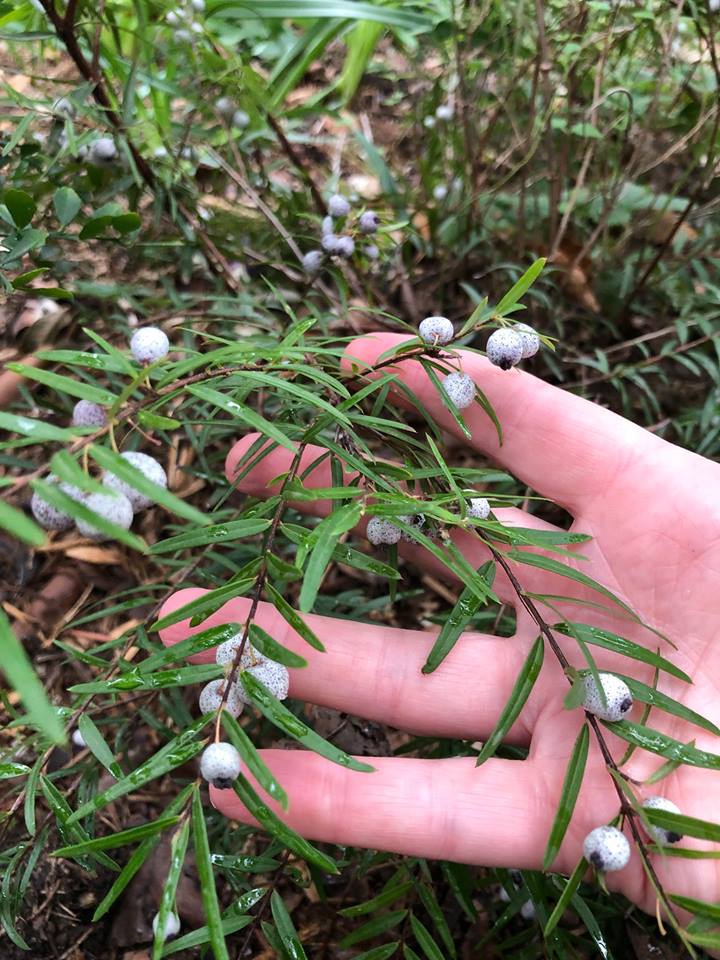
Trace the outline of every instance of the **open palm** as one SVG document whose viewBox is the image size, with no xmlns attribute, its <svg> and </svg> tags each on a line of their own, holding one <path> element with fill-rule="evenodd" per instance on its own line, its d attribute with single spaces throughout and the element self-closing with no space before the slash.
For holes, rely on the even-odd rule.
<svg viewBox="0 0 720 960">
<path fill-rule="evenodd" d="M 479 406 L 465 411 L 473 444 L 541 494 L 561 505 L 574 517 L 573 529 L 593 536 L 573 565 L 620 596 L 642 619 L 674 641 L 676 651 L 647 630 L 588 605 L 559 604 L 567 618 L 602 626 L 661 652 L 694 679 L 692 686 L 663 674 L 658 688 L 720 725 L 720 466 L 667 443 L 608 411 L 518 371 L 502 372 L 474 354 L 462 354 L 462 365 L 488 395 L 504 428 L 503 446 Z M 490 866 L 540 868 L 569 756 L 584 714 L 562 709 L 568 681 L 548 651 L 537 683 L 509 738 L 531 748 L 526 762 L 492 759 L 478 768 L 472 757 L 437 760 L 375 758 L 373 774 L 353 772 L 309 752 L 269 750 L 263 756 L 291 798 L 287 822 L 307 838 Z M 260 604 L 258 624 L 309 660 L 307 669 L 291 671 L 291 695 L 421 734 L 475 740 L 487 738 L 497 719 L 538 630 L 499 571 L 495 590 L 518 613 L 515 637 L 503 638 L 467 632 L 433 675 L 420 673 L 435 634 L 312 616 L 306 618 L 328 650 L 323 654 L 310 649 L 269 604 Z M 569 871 L 577 861 L 586 832 L 616 816 L 619 801 L 596 744 L 592 743 L 582 791 L 554 869 Z M 683 766 L 641 795 L 662 793 L 676 802 L 684 814 L 715 820 L 720 800 L 720 776 L 714 771 Z M 656 870 L 667 891 L 708 900 L 720 900 L 720 861 L 654 857 Z M 512 568 L 526 591 L 598 600 L 572 581 L 517 562 Z M 419 363 L 408 361 L 397 364 L 397 372 L 449 434 L 457 430 Z M 270 482 L 288 469 L 292 455 L 278 447 L 241 481 L 240 489 L 260 497 L 278 491 Z M 649 723 L 680 741 L 718 753 L 718 737 L 654 709 Z M 656 902 L 635 852 L 627 869 L 609 878 L 611 884 L 647 910 Z M 162 640 L 168 645 L 215 624 L 245 619 L 250 601 L 238 597 L 193 630 L 186 621 L 165 629 Z M 370 366 L 401 337 L 382 333 L 353 342 L 347 356 Z M 597 665 L 652 683 L 652 669 L 596 648 Z M 485 549 L 472 533 L 456 529 L 452 535 L 474 568 L 488 558 Z M 664 761 L 638 749 L 624 769 L 634 779 L 643 780 Z M 233 819 L 250 819 L 233 791 L 211 791 L 214 805 Z M 553 527 L 515 508 L 495 510 L 496 517 L 505 523 L 548 530 Z M 440 577 L 448 572 L 418 546 L 402 544 L 403 553 Z M 227 475 L 233 479 L 256 435 L 240 439 L 227 458 Z M 309 486 L 333 486 L 326 460 L 303 481 Z M 163 608 L 163 615 L 190 601 L 202 591 L 190 588 L 176 593 Z M 558 638 L 573 666 L 586 665 L 571 639 Z M 627 745 L 608 734 L 613 757 L 619 761 Z M 302 502 L 297 508 L 322 515 L 330 504 Z M 303 463 L 312 464 L 320 451 L 307 449 Z M 212 660 L 212 650 L 195 659 Z"/>
</svg>

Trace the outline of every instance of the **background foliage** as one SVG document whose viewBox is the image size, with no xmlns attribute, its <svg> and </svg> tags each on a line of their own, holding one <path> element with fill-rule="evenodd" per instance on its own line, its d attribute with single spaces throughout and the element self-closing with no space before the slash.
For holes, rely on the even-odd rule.
<svg viewBox="0 0 720 960">
<path fill-rule="evenodd" d="M 296 607 L 334 616 L 419 626 L 446 623 L 458 597 L 405 564 L 398 579 L 394 557 L 364 556 L 349 533 L 359 507 L 348 494 L 323 530 L 289 509 L 269 546 L 266 534 L 279 503 L 244 500 L 224 480 L 223 458 L 237 434 L 257 429 L 284 446 L 313 438 L 336 458 L 355 448 L 389 515 L 408 513 L 397 484 L 408 475 L 420 481 L 438 520 L 450 501 L 432 480 L 442 467 L 461 488 L 487 484 L 497 502 L 521 503 L 530 491 L 462 448 L 449 450 L 432 422 L 422 426 L 439 446 L 417 442 L 381 386 L 354 402 L 338 368 L 347 338 L 373 329 L 412 330 L 427 313 L 463 321 L 487 300 L 496 305 L 534 260 L 547 257 L 546 268 L 524 298 L 527 320 L 560 344 L 541 353 L 534 371 L 709 457 L 720 451 L 718 177 L 718 12 L 705 3 L 605 2 L 360 3 L 349 0 L 210 2 L 187 39 L 166 22 L 169 5 L 139 1 L 0 4 L 2 87 L 0 130 L 0 278 L 6 298 L 0 315 L 6 371 L 0 378 L 3 555 L 0 647 L 10 689 L 3 694 L 2 948 L 4 956 L 64 956 L 79 937 L 89 958 L 151 939 L 149 917 L 176 902 L 189 932 L 152 955 L 196 956 L 210 940 L 216 957 L 236 955 L 247 942 L 262 956 L 457 957 L 478 949 L 514 957 L 627 955 L 628 940 L 639 957 L 656 947 L 652 921 L 586 884 L 572 895 L 571 916 L 542 937 L 564 884 L 557 876 L 470 868 L 364 851 L 311 849 L 276 825 L 273 838 L 227 823 L 199 800 L 192 762 L 200 747 L 193 689 L 215 668 L 178 667 L 150 630 L 162 600 L 182 583 L 221 589 L 213 601 L 256 587 L 258 574 Z M 77 398 L 104 403 L 118 416 L 117 436 L 167 457 L 173 493 L 121 542 L 89 547 L 70 537 L 46 540 L 25 509 L 30 486 L 40 490 L 47 469 L 70 479 L 76 467 L 112 465 L 110 442 L 67 428 Z M 299 257 L 317 246 L 324 199 L 337 186 L 382 217 L 377 261 L 362 253 L 309 279 Z M 320 750 L 448 756 L 470 751 L 468 743 L 413 738 L 292 703 L 292 712 L 334 743 Z M 146 375 L 127 359 L 126 342 L 134 326 L 163 325 L 173 341 L 173 357 Z M 294 728 L 272 707 L 227 730 L 247 759 Z M 513 614 L 490 600 L 473 610 L 470 626 L 510 635 Z M 107 135 L 115 137 L 120 159 L 107 167 L 91 166 L 83 152 Z M 215 107 L 227 95 L 250 119 L 243 128 L 229 126 Z M 369 466 L 391 449 L 408 473 Z M 561 511 L 533 499 L 530 509 L 562 525 Z M 88 748 L 80 753 L 65 738 L 78 724 Z M 54 920 L 56 904 L 72 904 L 72 920 Z M 73 104 L 73 119 L 57 111 L 61 95 Z M 461 342 L 479 349 L 482 340 L 471 328 Z M 452 119 L 428 121 L 448 101 Z M 261 802 L 241 783 L 248 805 Z"/>
</svg>

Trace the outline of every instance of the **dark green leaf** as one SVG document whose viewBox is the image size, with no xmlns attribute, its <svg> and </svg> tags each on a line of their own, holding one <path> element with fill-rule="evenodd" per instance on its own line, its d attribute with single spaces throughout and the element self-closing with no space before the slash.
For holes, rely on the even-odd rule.
<svg viewBox="0 0 720 960">
<path fill-rule="evenodd" d="M 210 932 L 208 926 L 203 926 L 187 934 L 172 941 L 164 947 L 162 954 L 163 958 L 179 952 L 201 946 L 210 940 Z M 229 916 L 222 920 L 221 927 L 223 935 L 227 937 L 253 923 L 253 916 L 240 916 Z"/>
<path fill-rule="evenodd" d="M 252 518 L 220 523 L 205 527 L 199 530 L 192 530 L 158 542 L 151 547 L 151 554 L 163 554 L 213 543 L 234 542 L 244 537 L 250 537 L 267 530 L 271 523 L 270 519 Z"/>
<path fill-rule="evenodd" d="M 582 857 L 565 885 L 562 893 L 558 901 L 548 919 L 543 932 L 545 939 L 549 938 L 557 926 L 569 904 L 577 890 L 584 876 L 588 869 L 588 862 Z"/>
<path fill-rule="evenodd" d="M 116 400 L 115 396 L 108 390 L 49 371 L 39 368 L 35 368 L 19 363 L 8 363 L 7 368 L 29 379 L 34 380 L 48 387 L 62 395 L 67 395 L 88 400 L 101 405 L 110 405 Z"/>
<path fill-rule="evenodd" d="M 425 663 L 421 669 L 424 674 L 432 673 L 443 661 L 451 651 L 459 638 L 482 604 L 482 599 L 474 589 L 465 587 L 453 609 L 448 615 L 436 639 Z M 478 569 L 478 575 L 483 578 L 492 564 L 488 562 Z"/>
<path fill-rule="evenodd" d="M 544 651 L 544 641 L 542 636 L 538 636 L 533 645 L 519 674 L 508 701 L 503 709 L 494 729 L 480 751 L 477 761 L 477 765 L 482 764 L 493 755 L 519 715 L 532 690 L 543 663 Z"/>
<path fill-rule="evenodd" d="M 559 851 L 573 813 L 582 782 L 589 748 L 589 729 L 587 724 L 583 724 L 574 745 L 568 764 L 562 788 L 558 809 L 551 830 L 543 860 L 543 870 L 549 870 Z"/>
<path fill-rule="evenodd" d="M 139 673 L 144 674 L 154 671 L 158 668 L 172 662 L 183 661 L 189 657 L 208 649 L 213 648 L 231 639 L 241 632 L 241 626 L 237 623 L 228 623 L 199 632 L 188 637 L 184 640 L 156 652 L 138 666 Z"/>
<path fill-rule="evenodd" d="M 307 957 L 283 900 L 276 890 L 272 891 L 271 898 L 271 909 L 276 928 L 285 949 L 292 960 L 307 960 Z"/>
<path fill-rule="evenodd" d="M 157 820 L 102 837 L 92 838 L 74 845 L 62 847 L 49 854 L 54 857 L 73 857 L 102 850 L 111 849 L 136 842 L 163 830 L 177 822 L 179 818 L 175 816 Z"/>
<path fill-rule="evenodd" d="M 216 664 L 200 664 L 183 667 L 151 673 L 142 673 L 137 669 L 130 670 L 117 677 L 107 680 L 90 681 L 72 686 L 69 690 L 75 693 L 110 693 L 116 691 L 151 689 L 161 689 L 200 684 L 222 677 L 224 669 Z"/>
<path fill-rule="evenodd" d="M 332 558 L 339 536 L 351 529 L 359 522 L 362 507 L 358 504 L 349 504 L 331 512 L 313 531 L 311 539 L 315 543 L 305 571 L 299 601 L 300 611 L 305 614 L 312 610 L 321 582 L 328 565 Z"/>
<path fill-rule="evenodd" d="M 533 263 L 511 288 L 494 308 L 494 314 L 499 317 L 504 315 L 520 300 L 542 272 L 546 262 L 546 258 L 541 258 L 533 262 Z"/>
<path fill-rule="evenodd" d="M 339 910 L 338 913 L 344 917 L 353 918 L 374 912 L 387 906 L 409 893 L 414 887 L 413 881 L 406 881 L 406 882 L 393 885 L 368 901 L 345 908 Z"/>
<path fill-rule="evenodd" d="M 8 209 L 16 226 L 21 229 L 27 226 L 31 221 L 37 209 L 36 204 L 32 197 L 24 191 L 16 189 L 8 189 L 3 192 L 2 201 Z"/>
<path fill-rule="evenodd" d="M 11 686 L 19 695 L 33 723 L 55 744 L 64 744 L 66 740 L 65 732 L 57 712 L 50 702 L 29 658 L 16 636 L 4 611 L 0 608 L 0 665 Z"/>
<path fill-rule="evenodd" d="M 122 771 L 113 754 L 97 726 L 85 712 L 79 717 L 78 728 L 88 748 L 98 761 L 117 779 L 122 777 Z"/>
<path fill-rule="evenodd" d="M 307 660 L 278 643 L 274 638 L 256 623 L 252 623 L 249 628 L 250 640 L 253 646 L 266 657 L 292 668 L 302 668 L 307 667 Z"/>
<path fill-rule="evenodd" d="M 159 960 L 166 937 L 165 933 L 167 920 L 175 911 L 176 892 L 184 864 L 189 837 L 190 821 L 186 818 L 179 829 L 173 835 L 170 846 L 170 857 L 168 873 L 163 888 L 157 918 L 156 928 L 153 945 L 152 960 Z M 193 802 L 197 794 L 197 789 L 193 797 Z"/>
<path fill-rule="evenodd" d="M 234 783 L 233 788 L 244 805 L 260 824 L 266 830 L 298 856 L 316 866 L 324 872 L 332 874 L 339 874 L 339 870 L 335 862 L 301 837 L 279 819 L 260 798 L 241 773 Z"/>
<path fill-rule="evenodd" d="M 32 546 L 42 546 L 45 542 L 46 536 L 43 530 L 20 510 L 0 499 L 0 527 L 18 539 Z"/>
<path fill-rule="evenodd" d="M 271 601 L 275 607 L 282 616 L 299 635 L 311 646 L 315 649 L 325 653 L 325 647 L 301 617 L 292 608 L 277 590 L 269 582 L 266 586 L 266 591 Z"/>
<path fill-rule="evenodd" d="M 229 600 L 242 595 L 248 591 L 255 583 L 255 576 L 238 579 L 237 575 L 220 587 L 204 594 L 163 617 L 151 626 L 151 631 L 160 631 L 171 625 L 187 619 L 194 625 L 222 606 Z"/>
<path fill-rule="evenodd" d="M 407 917 L 408 910 L 400 910 L 377 916 L 345 936 L 337 945 L 338 949 L 342 950 L 368 939 L 373 938 L 399 925 Z"/>
<path fill-rule="evenodd" d="M 192 820 L 193 842 L 200 886 L 202 902 L 209 934 L 209 941 L 212 948 L 215 960 L 229 960 L 222 924 L 210 852 L 203 808 L 199 792 L 195 792 L 192 801 Z"/>
<path fill-rule="evenodd" d="M 712 769 L 720 769 L 720 755 L 715 754 L 686 745 L 666 735 L 639 724 L 635 724 L 626 720 L 621 720 L 611 723 L 604 723 L 608 730 L 622 738 L 627 742 L 672 760 L 680 760 L 686 764 L 693 766 Z"/>
<path fill-rule="evenodd" d="M 552 629 L 569 636 L 574 632 L 581 636 L 585 643 L 611 650 L 629 658 L 642 662 L 647 663 L 688 683 L 692 683 L 691 678 L 671 662 L 649 649 L 610 632 L 585 624 L 574 622 L 570 625 L 562 623 L 555 624 Z"/>
<path fill-rule="evenodd" d="M 711 721 L 660 691 L 629 676 L 617 673 L 617 676 L 621 677 L 627 684 L 634 698 L 687 721 L 709 731 L 715 735 L 720 737 L 720 729 Z"/>
<path fill-rule="evenodd" d="M 66 226 L 74 220 L 81 207 L 82 200 L 75 191 L 69 187 L 61 187 L 55 193 L 53 199 L 56 215 L 62 226 Z"/>
<path fill-rule="evenodd" d="M 370 765 L 357 760 L 327 741 L 296 717 L 275 697 L 267 689 L 263 684 L 247 671 L 240 673 L 240 682 L 254 703 L 268 719 L 284 732 L 318 754 L 348 769 L 364 772 L 371 772 L 375 769 Z"/>
<path fill-rule="evenodd" d="M 9 779 L 24 776 L 30 772 L 31 768 L 24 764 L 11 762 L 0 762 L 0 780 Z"/>
<path fill-rule="evenodd" d="M 234 717 L 227 710 L 223 710 L 221 719 L 229 738 L 238 751 L 248 770 L 263 789 L 281 805 L 286 811 L 288 807 L 288 799 L 285 792 L 263 760 L 250 739 Z"/>
<path fill-rule="evenodd" d="M 410 926 L 417 942 L 428 960 L 444 960 L 444 956 L 442 952 L 435 942 L 427 929 L 415 915 L 410 913 Z"/>
<path fill-rule="evenodd" d="M 720 824 L 711 822 L 681 814 L 677 814 L 657 808 L 642 807 L 642 812 L 644 817 L 657 826 L 672 832 L 720 843 Z"/>
<path fill-rule="evenodd" d="M 274 423 L 269 421 L 255 410 L 212 388 L 202 385 L 192 385 L 187 388 L 188 392 L 224 410 L 240 421 L 289 450 L 294 454 L 297 449 L 297 445 Z"/>
</svg>

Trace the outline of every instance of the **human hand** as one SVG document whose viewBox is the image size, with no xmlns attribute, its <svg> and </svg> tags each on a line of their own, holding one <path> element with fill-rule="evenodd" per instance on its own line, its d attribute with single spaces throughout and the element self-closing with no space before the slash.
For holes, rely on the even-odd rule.
<svg viewBox="0 0 720 960">
<path fill-rule="evenodd" d="M 504 429 L 504 444 L 499 446 L 493 426 L 478 405 L 463 412 L 476 447 L 541 494 L 565 508 L 574 518 L 572 530 L 592 535 L 572 564 L 614 592 L 645 621 L 675 642 L 676 651 L 647 630 L 584 602 L 598 597 L 569 580 L 534 567 L 511 564 L 525 591 L 576 597 L 582 604 L 558 603 L 564 616 L 604 627 L 661 652 L 694 679 L 691 686 L 662 673 L 658 688 L 719 725 L 720 627 L 720 466 L 665 442 L 619 416 L 520 371 L 502 372 L 477 355 L 462 353 L 462 365 L 488 396 Z M 585 714 L 562 708 L 568 681 L 548 651 L 539 679 L 508 739 L 531 749 L 525 762 L 493 758 L 477 768 L 473 756 L 448 759 L 366 758 L 376 769 L 372 774 L 352 772 L 307 751 L 267 750 L 262 756 L 291 799 L 288 813 L 271 806 L 294 830 L 311 839 L 482 865 L 540 869 L 570 753 Z M 538 630 L 500 569 L 494 587 L 502 600 L 516 608 L 517 630 L 511 639 L 467 632 L 434 674 L 420 673 L 435 634 L 308 615 L 306 620 L 328 649 L 324 654 L 308 648 L 270 604 L 260 603 L 256 622 L 283 644 L 302 653 L 309 667 L 291 672 L 291 696 L 426 735 L 483 741 L 493 729 Z M 585 834 L 618 814 L 618 797 L 593 738 L 575 813 L 553 869 L 568 872 L 578 862 Z M 720 799 L 720 776 L 712 770 L 681 766 L 655 786 L 638 788 L 642 796 L 661 793 L 673 800 L 684 814 L 714 820 Z M 720 860 L 681 860 L 652 854 L 656 871 L 666 891 L 705 900 L 720 901 Z M 395 370 L 444 429 L 457 435 L 455 424 L 417 361 L 401 361 Z M 242 491 L 263 498 L 278 490 L 269 481 L 289 469 L 291 453 L 277 447 L 238 484 Z M 655 898 L 635 850 L 627 869 L 608 876 L 609 883 L 645 909 L 654 910 Z M 192 630 L 186 620 L 163 630 L 162 639 L 168 646 L 212 625 L 245 620 L 251 600 L 238 597 Z M 717 737 L 672 716 L 653 710 L 652 727 L 707 751 L 718 752 Z M 353 342 L 346 353 L 370 366 L 402 337 L 378 333 Z M 598 665 L 652 683 L 652 669 L 601 649 L 592 650 Z M 453 529 L 452 537 L 475 569 L 488 558 L 488 551 L 471 531 Z M 229 818 L 253 822 L 233 791 L 211 789 L 212 803 Z M 662 758 L 638 749 L 623 770 L 640 782 L 663 763 Z M 500 522 L 538 529 L 557 529 L 520 509 L 494 509 Z M 401 553 L 440 577 L 447 570 L 417 545 L 401 543 Z M 236 442 L 227 458 L 226 473 L 233 480 L 257 434 Z M 204 592 L 191 588 L 178 591 L 163 607 L 162 617 Z M 332 486 L 327 460 L 303 480 L 307 486 Z M 573 641 L 558 638 L 573 666 L 586 666 Z M 317 515 L 327 514 L 330 504 L 302 501 L 296 508 Z M 607 740 L 617 761 L 627 744 L 608 734 Z M 304 452 L 301 470 L 319 456 L 317 447 Z M 192 658 L 197 662 L 213 661 L 213 650 Z"/>
</svg>

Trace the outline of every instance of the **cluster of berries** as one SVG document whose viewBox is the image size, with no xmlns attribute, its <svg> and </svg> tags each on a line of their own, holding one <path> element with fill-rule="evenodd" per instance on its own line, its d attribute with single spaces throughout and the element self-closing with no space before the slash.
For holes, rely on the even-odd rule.
<svg viewBox="0 0 720 960">
<path fill-rule="evenodd" d="M 489 337 L 486 346 L 487 357 L 492 364 L 504 370 L 508 370 L 524 359 L 528 359 L 536 354 L 540 346 L 540 338 L 533 328 L 526 324 L 517 324 L 513 327 L 496 329 Z M 470 406 L 475 400 L 475 383 L 470 376 L 459 371 L 455 371 L 443 378 L 443 389 L 456 408 L 461 410 Z M 446 345 L 455 337 L 454 326 L 448 318 L 440 316 L 431 316 L 424 319 L 419 326 L 419 336 L 428 345 L 435 348 Z"/>
<path fill-rule="evenodd" d="M 57 484 L 59 490 L 104 519 L 124 529 L 130 529 L 134 515 L 150 506 L 153 501 L 110 471 L 104 471 L 102 484 L 109 489 L 107 494 L 97 492 L 89 494 L 53 475 L 48 476 L 49 483 Z M 32 497 L 30 506 L 34 517 L 44 529 L 54 531 L 67 530 L 75 524 L 80 534 L 97 542 L 107 538 L 107 534 L 86 520 L 79 518 L 75 520 L 65 511 L 49 503 L 36 491 Z M 164 331 L 154 327 L 146 327 L 136 331 L 131 340 L 130 346 L 133 357 L 142 364 L 148 364 L 166 355 L 169 349 L 169 341 Z M 120 455 L 153 483 L 167 489 L 167 476 L 163 466 L 154 458 L 141 452 L 129 451 Z M 72 426 L 103 428 L 107 422 L 107 416 L 103 407 L 88 400 L 79 400 L 73 408 Z"/>
<path fill-rule="evenodd" d="M 625 681 L 613 674 L 601 672 L 598 676 L 604 697 L 600 693 L 596 679 L 589 673 L 583 676 L 584 697 L 582 706 L 585 711 L 607 722 L 616 722 L 623 719 L 633 707 L 633 699 L 630 689 Z M 627 865 L 630 855 L 630 845 L 623 833 L 615 827 L 603 825 L 592 830 L 585 839 L 583 849 L 585 859 L 600 872 L 610 872 L 622 869 Z M 646 828 L 649 836 L 661 845 L 676 843 L 683 837 L 676 832 L 648 824 Z M 651 809 L 658 809 L 680 814 L 679 808 L 667 798 L 653 796 L 644 800 L 643 807 Z"/>
<path fill-rule="evenodd" d="M 215 106 L 217 111 L 228 124 L 240 130 L 245 129 L 250 123 L 250 117 L 247 112 L 239 108 L 230 96 L 222 96 L 216 101 Z"/>
<path fill-rule="evenodd" d="M 197 19 L 197 15 L 203 13 L 205 9 L 205 0 L 180 0 L 180 5 L 167 13 L 165 20 L 173 29 L 173 39 L 179 43 L 192 41 L 193 34 L 198 35 L 204 32 L 203 24 Z"/>
<path fill-rule="evenodd" d="M 454 117 L 454 107 L 449 103 L 443 103 L 438 106 L 433 114 L 425 116 L 423 123 L 426 128 L 430 129 L 435 128 L 437 121 L 448 122 Z"/>
<path fill-rule="evenodd" d="M 318 273 L 327 257 L 337 257 L 345 259 L 352 257 L 356 249 L 356 240 L 352 232 L 338 233 L 338 227 L 347 226 L 347 219 L 351 212 L 351 208 L 347 199 L 340 194 L 333 194 L 327 202 L 328 216 L 323 218 L 321 226 L 321 250 L 312 250 L 305 254 L 302 260 L 302 265 L 306 272 L 312 275 Z M 380 217 L 372 211 L 368 210 L 360 214 L 357 220 L 355 233 L 365 237 L 372 235 L 376 232 L 380 223 Z M 375 260 L 379 255 L 379 249 L 375 244 L 369 243 L 361 250 L 368 259 Z"/>
<path fill-rule="evenodd" d="M 376 546 L 383 545 L 394 545 L 401 541 L 408 542 L 415 542 L 415 538 L 400 528 L 390 520 L 383 517 L 371 517 L 366 528 L 366 536 L 369 542 Z M 473 497 L 468 500 L 466 506 L 466 516 L 473 519 L 485 520 L 489 517 L 491 509 L 487 499 L 480 497 Z M 420 530 L 425 526 L 425 518 L 423 514 L 418 514 L 413 516 L 402 516 L 398 518 L 404 524 L 415 527 Z"/>
<path fill-rule="evenodd" d="M 265 686 L 278 700 L 286 700 L 289 690 L 289 672 L 284 665 L 269 658 L 256 649 L 247 642 L 239 664 L 240 671 L 246 671 Z M 209 682 L 202 690 L 199 696 L 199 707 L 202 714 L 214 712 L 220 708 L 225 691 L 226 680 L 221 678 Z M 216 662 L 227 670 L 231 670 L 234 661 L 242 642 L 242 634 L 238 634 L 218 646 L 216 653 Z M 225 707 L 234 717 L 239 716 L 243 709 L 250 701 L 242 685 L 235 682 L 228 692 Z"/>
</svg>

